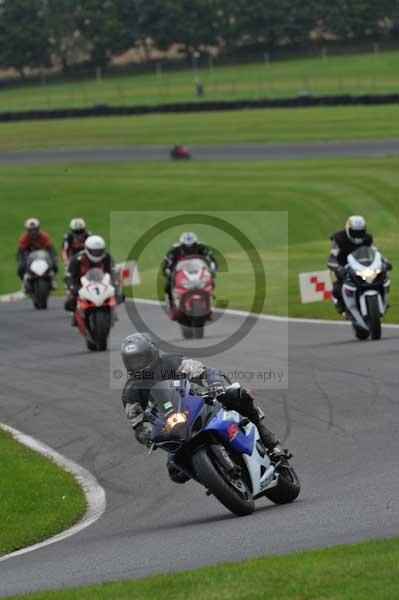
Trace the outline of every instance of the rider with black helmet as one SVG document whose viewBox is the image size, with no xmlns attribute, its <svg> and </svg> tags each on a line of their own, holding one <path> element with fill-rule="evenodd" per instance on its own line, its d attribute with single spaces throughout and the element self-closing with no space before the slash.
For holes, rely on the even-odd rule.
<svg viewBox="0 0 399 600">
<path fill-rule="evenodd" d="M 183 358 L 183 354 L 161 353 L 148 334 L 135 333 L 128 336 L 122 341 L 121 350 L 122 358 L 129 375 L 122 393 L 122 401 L 127 416 L 139 442 L 145 444 L 149 441 L 151 426 L 143 420 L 143 411 L 147 408 L 150 390 L 154 383 L 164 380 L 177 379 L 183 375 L 193 381 L 200 382 L 214 391 L 223 391 L 223 373 L 219 370 L 205 367 L 201 362 Z M 235 410 L 255 424 L 258 429 L 261 440 L 268 451 L 272 460 L 277 460 L 281 454 L 278 437 L 266 428 L 261 421 L 261 414 L 254 404 L 253 396 L 244 388 L 228 390 L 217 397 L 228 410 Z M 168 462 L 168 469 L 171 479 L 178 483 L 184 483 L 188 478 L 172 462 Z"/>
</svg>

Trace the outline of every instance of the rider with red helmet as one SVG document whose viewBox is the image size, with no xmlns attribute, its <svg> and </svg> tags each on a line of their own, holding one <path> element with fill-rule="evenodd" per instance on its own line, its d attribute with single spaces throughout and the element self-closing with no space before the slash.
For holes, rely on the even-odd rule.
<svg viewBox="0 0 399 600">
<path fill-rule="evenodd" d="M 24 222 L 25 232 L 21 235 L 18 243 L 17 256 L 18 269 L 17 270 L 18 276 L 23 279 L 26 269 L 26 264 L 28 256 L 31 252 L 38 250 L 46 250 L 51 258 L 54 273 L 56 273 L 58 269 L 56 252 L 49 234 L 40 230 L 40 221 L 36 218 L 29 218 Z"/>
</svg>

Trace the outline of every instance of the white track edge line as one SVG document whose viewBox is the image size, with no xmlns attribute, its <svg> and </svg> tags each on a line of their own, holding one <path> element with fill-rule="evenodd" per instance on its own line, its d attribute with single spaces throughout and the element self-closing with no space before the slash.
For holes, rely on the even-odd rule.
<svg viewBox="0 0 399 600">
<path fill-rule="evenodd" d="M 75 478 L 83 490 L 87 504 L 87 509 L 81 520 L 77 523 L 69 528 L 45 540 L 7 554 L 0 557 L 0 562 L 25 554 L 63 540 L 77 533 L 90 526 L 102 516 L 106 508 L 106 496 L 104 488 L 101 486 L 93 475 L 83 467 L 72 461 L 38 440 L 6 424 L 0 423 L 0 428 L 10 433 L 20 443 L 38 453 L 52 460 L 59 466 L 70 472 Z"/>
<path fill-rule="evenodd" d="M 245 311 L 233 309 L 226 309 L 225 312 L 232 316 L 239 316 L 243 317 L 252 316 L 264 320 L 279 322 L 306 324 L 337 325 L 342 325 L 347 326 L 351 324 L 347 321 L 331 320 L 321 319 L 303 318 L 279 316 L 263 313 L 252 313 Z M 133 297 L 135 298 L 128 298 L 127 300 L 143 304 L 154 305 L 160 306 L 163 304 L 159 301 L 150 299 L 139 298 Z M 399 329 L 399 324 L 382 323 L 384 328 L 390 328 Z M 215 309 L 215 312 L 221 312 L 221 309 Z"/>
</svg>

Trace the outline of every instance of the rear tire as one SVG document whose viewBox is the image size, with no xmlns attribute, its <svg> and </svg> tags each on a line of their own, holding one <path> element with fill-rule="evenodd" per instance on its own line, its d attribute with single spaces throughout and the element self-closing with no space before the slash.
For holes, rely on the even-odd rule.
<svg viewBox="0 0 399 600">
<path fill-rule="evenodd" d="M 300 484 L 299 479 L 294 469 L 291 466 L 287 467 L 279 467 L 279 477 L 277 486 L 265 492 L 265 496 L 274 503 L 279 505 L 293 502 L 298 496 L 300 492 Z"/>
<path fill-rule="evenodd" d="M 377 340 L 381 338 L 381 321 L 379 305 L 378 300 L 378 296 L 374 295 L 375 296 L 368 296 L 367 299 L 368 319 L 368 323 L 370 331 L 371 337 L 373 340 Z"/>
<path fill-rule="evenodd" d="M 192 457 L 193 466 L 201 483 L 230 511 L 237 516 L 245 516 L 250 514 L 254 511 L 255 505 L 253 497 L 246 484 L 241 478 L 236 479 L 241 482 L 243 490 L 243 495 L 228 482 L 226 473 L 225 477 L 218 471 L 208 453 L 208 448 L 200 448 Z"/>
</svg>

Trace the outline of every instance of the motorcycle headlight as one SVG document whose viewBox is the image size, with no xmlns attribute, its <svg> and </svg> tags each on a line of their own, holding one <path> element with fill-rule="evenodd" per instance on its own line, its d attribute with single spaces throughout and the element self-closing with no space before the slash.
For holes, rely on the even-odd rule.
<svg viewBox="0 0 399 600">
<path fill-rule="evenodd" d="M 185 280 L 183 283 L 183 287 L 186 289 L 198 288 L 201 289 L 204 287 L 206 282 L 202 280 L 193 280 L 195 281 L 189 280 Z"/>
<path fill-rule="evenodd" d="M 356 275 L 360 277 L 365 281 L 369 283 L 372 283 L 375 279 L 381 272 L 381 271 L 382 270 L 378 269 L 365 268 L 365 269 L 357 271 L 356 270 Z"/>
<path fill-rule="evenodd" d="M 165 431 L 168 432 L 172 431 L 175 427 L 179 425 L 184 424 L 187 422 L 187 418 L 185 414 L 181 412 L 171 413 L 167 418 L 165 422 Z"/>
</svg>

